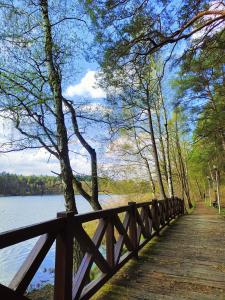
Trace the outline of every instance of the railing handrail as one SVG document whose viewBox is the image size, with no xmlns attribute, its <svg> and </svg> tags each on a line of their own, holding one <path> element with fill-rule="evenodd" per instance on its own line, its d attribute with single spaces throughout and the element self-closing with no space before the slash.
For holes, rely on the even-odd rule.
<svg viewBox="0 0 225 300">
<path fill-rule="evenodd" d="M 41 235 L 45 233 L 55 232 L 57 228 L 59 231 L 64 224 L 65 226 L 65 216 L 60 218 L 55 218 L 51 219 L 41 222 L 4 231 L 0 233 L 0 249 L 16 244 Z M 113 213 L 121 213 L 127 211 L 129 208 L 129 204 L 124 206 L 120 206 L 118 207 L 105 209 L 83 213 L 78 214 L 73 216 L 74 220 L 82 222 L 82 223 L 92 221 L 97 219 L 106 217 Z M 136 203 L 137 208 L 147 205 L 151 205 L 152 201 L 147 202 Z M 66 211 L 58 212 L 61 214 L 66 213 Z M 158 200 L 159 202 L 164 200 Z M 13 237 L 14 241 L 11 241 Z"/>
<path fill-rule="evenodd" d="M 59 284 L 55 287 L 54 300 L 87 299 L 95 292 L 115 273 L 131 258 L 138 256 L 138 252 L 151 238 L 159 233 L 161 229 L 173 219 L 184 213 L 184 201 L 176 197 L 172 198 L 163 200 L 155 200 L 139 203 L 133 202 L 123 206 L 74 215 L 72 213 L 62 212 L 57 214 L 57 218 L 43 222 L 0 233 L 0 249 L 13 245 L 38 236 L 41 236 L 26 260 L 17 273 L 8 287 L 4 287 L 4 293 L 15 291 L 17 295 L 23 296 L 28 286 L 44 258 L 47 254 L 52 244 L 56 239 L 56 257 L 55 282 Z M 73 240 L 75 237 L 84 253 L 83 263 L 83 267 L 77 271 L 75 285 L 72 289 L 72 272 Z M 101 278 L 86 285 L 86 278 L 94 261 L 102 272 Z M 90 238 L 83 228 L 81 224 L 99 219 L 99 224 L 96 230 L 94 237 Z M 106 237 L 106 258 L 104 258 L 98 249 L 103 239 L 104 234 Z M 113 230 L 116 229 L 119 235 L 117 241 Z M 125 213 L 123 222 L 119 217 L 121 213 Z M 126 246 L 127 252 L 123 255 L 122 251 L 124 246 Z M 3 290 L 0 284 L 0 297 Z"/>
</svg>

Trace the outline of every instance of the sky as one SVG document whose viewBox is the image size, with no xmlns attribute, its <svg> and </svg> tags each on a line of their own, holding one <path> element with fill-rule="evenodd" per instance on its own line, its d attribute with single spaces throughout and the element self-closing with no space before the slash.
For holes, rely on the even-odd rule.
<svg viewBox="0 0 225 300">
<path fill-rule="evenodd" d="M 57 172 L 59 169 L 58 161 L 54 158 L 49 156 L 49 153 L 42 149 L 36 150 L 29 150 L 18 152 L 13 152 L 6 154 L 0 153 L 0 172 L 6 172 L 27 175 L 35 174 L 36 175 L 46 174 L 51 175 L 53 171 Z M 64 85 L 64 95 L 72 100 L 75 97 L 86 98 L 93 104 L 101 103 L 101 101 L 105 96 L 105 92 L 99 87 L 97 87 L 96 79 L 95 77 L 98 71 L 98 66 L 96 62 L 89 63 L 83 59 L 79 62 L 82 66 L 80 73 L 76 73 L 76 76 L 70 78 L 69 83 Z M 89 164 L 85 155 L 77 155 L 71 154 L 71 164 L 73 168 L 85 174 L 89 173 Z M 0 122 L 0 142 L 6 138 L 7 134 L 13 134 L 13 128 L 7 128 L 7 125 L 1 119 Z M 181 42 L 176 50 L 176 54 L 182 54 L 184 47 Z M 218 7 L 217 1 L 212 1 L 212 7 L 215 8 L 216 3 Z M 201 31 L 198 35 L 192 38 L 198 38 L 202 33 Z"/>
<path fill-rule="evenodd" d="M 50 157 L 48 152 L 42 148 L 37 150 L 29 150 L 17 152 L 13 152 L 5 154 L 0 153 L 0 173 L 4 171 L 6 172 L 27 175 L 53 175 L 52 171 L 57 172 L 59 169 L 59 165 L 57 159 Z M 96 103 L 105 96 L 104 92 L 101 88 L 96 86 L 96 82 L 95 75 L 97 74 L 97 70 L 93 68 L 98 66 L 93 64 L 90 66 L 87 63 L 87 69 L 82 72 L 83 75 L 78 82 L 74 80 L 76 83 L 68 85 L 69 86 L 65 87 L 64 95 L 70 98 L 78 96 L 88 98 L 91 102 Z M 81 170 L 85 174 L 89 172 L 89 164 L 85 155 L 78 155 L 71 154 L 71 166 L 77 170 Z M 0 141 L 4 140 L 8 135 L 12 134 L 13 129 L 7 127 L 3 120 L 0 120 Z M 91 69 L 88 67 L 93 67 Z"/>
</svg>

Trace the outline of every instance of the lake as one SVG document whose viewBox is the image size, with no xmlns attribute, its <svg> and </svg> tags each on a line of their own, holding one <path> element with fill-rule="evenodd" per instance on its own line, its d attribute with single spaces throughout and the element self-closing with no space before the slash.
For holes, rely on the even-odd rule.
<svg viewBox="0 0 225 300">
<path fill-rule="evenodd" d="M 57 213 L 65 210 L 64 203 L 64 199 L 62 195 L 44 195 L 42 196 L 16 196 L 0 197 L 0 232 L 44 221 L 55 218 Z M 8 285 L 15 274 L 31 250 L 38 238 L 35 238 L 0 250 L 0 284 Z M 36 288 L 46 283 L 52 283 L 54 279 L 54 273 L 55 245 L 53 245 L 32 281 L 31 288 Z M 92 210 L 90 205 L 82 196 L 76 195 L 76 202 L 79 213 L 84 213 Z M 101 204 L 108 202 L 118 201 L 119 195 L 100 195 L 99 197 Z"/>
</svg>

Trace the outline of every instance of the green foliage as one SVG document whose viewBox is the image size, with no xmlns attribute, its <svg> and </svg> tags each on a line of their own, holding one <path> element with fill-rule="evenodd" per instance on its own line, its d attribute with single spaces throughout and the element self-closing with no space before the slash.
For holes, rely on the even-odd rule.
<svg viewBox="0 0 225 300">
<path fill-rule="evenodd" d="M 61 194 L 63 193 L 61 181 L 58 177 L 54 176 L 33 176 L 35 175 L 27 176 L 12 174 L 2 172 L 0 175 L 0 195 L 32 195 L 55 194 Z M 103 179 L 99 179 L 100 191 L 103 193 L 121 194 L 125 194 L 136 193 L 138 189 L 139 193 L 144 193 L 150 190 L 149 189 L 148 182 L 141 180 L 113 180 L 109 178 L 105 178 Z M 77 179 L 82 182 L 86 181 L 87 185 L 84 184 L 86 191 L 91 184 L 91 177 L 87 175 L 83 175 L 81 176 L 77 176 Z"/>
<path fill-rule="evenodd" d="M 216 165 L 220 172 L 221 180 L 224 181 L 225 167 L 224 163 L 225 149 L 225 103 L 224 99 L 225 89 L 224 81 L 225 75 L 225 59 L 224 40 L 225 34 L 223 31 L 213 35 L 208 41 L 206 41 L 202 44 L 200 49 L 185 54 L 181 61 L 181 66 L 177 81 L 173 81 L 173 87 L 177 88 L 177 94 L 176 105 L 182 108 L 188 117 L 186 120 L 193 132 L 192 143 L 192 148 L 189 154 L 188 163 L 191 178 L 197 178 L 203 187 L 207 182 L 207 178 L 212 170 L 213 165 Z"/>
<path fill-rule="evenodd" d="M 62 193 L 62 187 L 60 179 L 58 177 L 50 176 L 26 176 L 6 173 L 2 172 L 0 175 L 0 195 L 31 195 L 54 194 L 58 194 Z"/>
<path fill-rule="evenodd" d="M 107 178 L 109 179 L 100 179 L 99 183 L 100 185 L 100 191 L 115 194 L 129 194 L 140 193 L 140 194 L 149 192 L 150 187 L 149 186 L 149 182 L 144 180 L 137 179 L 123 180 L 114 180 Z"/>
</svg>

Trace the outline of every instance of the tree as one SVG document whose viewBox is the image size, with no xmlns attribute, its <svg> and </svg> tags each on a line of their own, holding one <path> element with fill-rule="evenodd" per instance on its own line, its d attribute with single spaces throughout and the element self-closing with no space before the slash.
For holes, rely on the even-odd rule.
<svg viewBox="0 0 225 300">
<path fill-rule="evenodd" d="M 224 80 L 225 76 L 224 69 L 224 30 L 221 30 L 212 35 L 211 42 L 202 44 L 201 50 L 195 51 L 184 55 L 181 61 L 181 67 L 174 85 L 177 89 L 177 96 L 176 103 L 185 108 L 185 112 L 188 117 L 187 122 L 196 125 L 193 129 L 193 145 L 190 156 L 189 167 L 192 176 L 198 177 L 196 184 L 202 198 L 203 190 L 208 180 L 207 178 L 211 178 L 215 191 L 217 190 L 215 180 L 215 176 L 212 176 L 213 172 L 213 165 L 215 165 L 222 179 L 225 170 L 224 167 L 225 124 L 224 122 L 225 118 L 224 93 Z"/>
<path fill-rule="evenodd" d="M 101 209 L 98 199 L 98 185 L 96 152 L 88 143 L 82 135 L 79 129 L 74 104 L 63 97 L 63 87 L 69 65 L 74 66 L 75 46 L 78 41 L 77 32 L 80 23 L 85 23 L 78 13 L 74 4 L 63 1 L 38 0 L 38 1 L 26 0 L 22 1 L 1 1 L 1 13 L 3 25 L 1 34 L 3 50 L 0 63 L 1 67 L 0 89 L 1 115 L 4 119 L 11 121 L 19 134 L 8 143 L 5 142 L 3 151 L 13 151 L 31 148 L 39 148 L 43 147 L 52 155 L 58 159 L 60 166 L 60 177 L 62 181 L 66 210 L 78 213 L 75 201 L 74 182 L 79 192 L 89 201 L 94 210 Z M 70 160 L 71 148 L 71 138 L 75 135 L 91 156 L 92 182 L 92 195 L 86 192 L 78 178 L 74 175 Z M 78 242 L 74 239 L 74 271 L 78 268 L 82 259 L 83 255 Z M 68 25 L 72 20 L 75 27 Z M 73 131 L 71 131 L 71 122 L 73 126 Z"/>
<path fill-rule="evenodd" d="M 92 18 L 94 28 L 97 29 L 96 38 L 102 44 L 103 52 L 101 48 L 98 55 L 103 63 L 110 61 L 115 65 L 123 65 L 133 61 L 133 63 L 147 57 L 162 48 L 197 35 L 201 35 L 201 40 L 209 40 L 211 37 L 210 31 L 215 31 L 224 24 L 225 18 L 225 9 L 223 0 L 214 2 L 209 1 L 189 0 L 182 1 L 178 6 L 177 2 L 173 0 L 160 1 L 138 0 L 128 0 L 124 1 L 120 0 L 113 1 L 91 0 L 84 1 L 86 10 Z M 198 44 L 199 48 L 202 45 Z"/>
<path fill-rule="evenodd" d="M 79 192 L 86 198 L 94 209 L 101 209 L 98 199 L 98 188 L 97 159 L 95 149 L 91 147 L 80 131 L 77 119 L 75 104 L 63 96 L 63 86 L 68 64 L 73 61 L 72 52 L 74 37 L 75 32 L 71 31 L 70 39 L 63 40 L 61 34 L 70 29 L 68 22 L 86 22 L 76 16 L 77 12 L 71 4 L 57 2 L 44 0 L 35 2 L 27 0 L 20 3 L 2 3 L 2 18 L 8 24 L 2 35 L 2 45 L 6 48 L 1 60 L 1 83 L 0 87 L 1 99 L 1 114 L 3 118 L 10 119 L 19 133 L 10 143 L 5 143 L 3 151 L 11 151 L 43 147 L 60 161 L 60 176 L 62 180 L 65 200 L 67 210 L 77 212 L 74 193 L 74 183 Z M 71 150 L 70 141 L 74 134 L 91 157 L 92 190 L 91 195 L 86 191 L 79 180 L 74 174 L 71 166 L 69 154 Z M 70 13 L 75 15 L 69 15 L 69 7 L 72 11 Z M 71 123 L 74 129 L 71 130 Z M 53 15 L 53 11 L 58 13 Z"/>
<path fill-rule="evenodd" d="M 158 79 L 156 75 L 154 59 L 150 56 L 148 62 L 145 66 L 141 64 L 137 65 L 130 64 L 123 68 L 119 68 L 115 71 L 114 66 L 108 65 L 103 69 L 102 84 L 108 88 L 109 94 L 109 100 L 113 103 L 117 103 L 117 105 L 121 105 L 122 117 L 124 121 L 123 127 L 127 130 L 133 131 L 138 136 L 141 132 L 147 134 L 150 140 L 151 155 L 154 162 L 154 168 L 159 188 L 161 198 L 164 199 L 166 198 L 161 170 L 160 166 L 159 153 L 155 136 L 155 132 L 152 115 L 158 98 L 157 90 L 158 84 Z M 141 150 L 137 152 L 141 155 Z M 112 73 L 114 74 L 112 78 Z"/>
<path fill-rule="evenodd" d="M 187 145 L 188 141 L 185 140 L 186 131 L 185 124 L 186 126 L 185 120 L 180 107 L 176 107 L 171 120 L 170 119 L 169 125 L 171 128 L 170 132 L 172 133 L 171 154 L 174 167 L 174 173 L 175 171 L 182 190 L 182 198 L 186 198 L 189 208 L 193 207 L 192 205 L 190 192 L 189 175 L 187 162 L 188 160 L 188 149 Z"/>
</svg>

